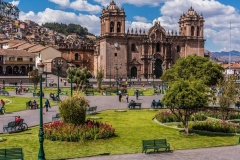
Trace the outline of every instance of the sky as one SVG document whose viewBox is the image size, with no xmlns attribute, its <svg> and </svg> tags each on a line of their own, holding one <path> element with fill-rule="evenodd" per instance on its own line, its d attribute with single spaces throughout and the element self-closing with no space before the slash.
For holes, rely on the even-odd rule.
<svg viewBox="0 0 240 160">
<path fill-rule="evenodd" d="M 114 0 L 118 7 L 123 7 L 126 15 L 126 30 L 133 28 L 144 29 L 147 31 L 153 25 L 156 20 L 160 21 L 162 27 L 167 31 L 178 31 L 178 22 L 181 14 L 186 13 L 191 6 L 199 14 L 203 14 L 205 22 L 204 27 L 205 49 L 212 51 L 226 51 L 235 50 L 240 51 L 240 27 L 240 15 L 239 11 L 240 7 L 240 0 Z M 82 26 L 87 28 L 89 32 L 99 36 L 100 32 L 100 16 L 102 8 L 110 4 L 111 0 L 4 0 L 2 1 L 14 3 L 20 10 L 19 20 L 31 20 L 41 25 L 42 24 L 48 22 L 56 22 L 69 24 L 70 23 L 80 24 Z"/>
</svg>

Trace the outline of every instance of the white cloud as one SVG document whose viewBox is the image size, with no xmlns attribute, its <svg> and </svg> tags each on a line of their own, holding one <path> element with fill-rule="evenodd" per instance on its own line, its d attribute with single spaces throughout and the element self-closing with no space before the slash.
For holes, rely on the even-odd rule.
<svg viewBox="0 0 240 160">
<path fill-rule="evenodd" d="M 100 33 L 100 24 L 99 17 L 98 17 L 94 15 L 85 15 L 81 14 L 77 15 L 75 13 L 71 12 L 66 12 L 58 10 L 54 10 L 47 8 L 42 12 L 38 12 L 36 15 L 35 13 L 31 11 L 27 13 L 21 12 L 20 13 L 19 19 L 22 20 L 31 20 L 39 24 L 42 24 L 48 22 L 55 22 L 68 24 L 70 23 L 79 24 L 82 26 L 87 28 L 90 33 L 95 33 L 93 34 L 99 35 Z M 98 26 L 99 26 L 99 27 L 95 27 Z"/>
<path fill-rule="evenodd" d="M 139 22 L 144 22 L 145 23 L 149 21 L 144 17 L 140 16 L 139 16 L 134 16 L 133 19 Z"/>
<path fill-rule="evenodd" d="M 50 1 L 57 4 L 61 7 L 64 8 L 68 8 L 73 9 L 79 11 L 83 11 L 93 13 L 99 13 L 101 11 L 101 7 L 97 5 L 93 5 L 87 2 L 89 1 L 85 0 L 76 0 L 72 2 L 69 1 L 71 0 L 48 0 Z"/>
<path fill-rule="evenodd" d="M 166 0 L 115 0 L 115 3 L 119 6 L 121 6 L 123 4 L 130 4 L 138 6 L 142 6 L 146 5 L 153 6 L 159 6 L 160 4 L 161 3 L 165 1 L 168 1 Z M 94 0 L 94 1 L 99 3 L 103 6 L 105 6 L 109 5 L 112 0 Z"/>
<path fill-rule="evenodd" d="M 11 3 L 16 6 L 18 6 L 20 2 L 20 0 L 16 1 L 8 2 Z"/>
<path fill-rule="evenodd" d="M 70 0 L 49 0 L 49 1 L 57 4 L 62 7 L 66 7 L 70 4 Z"/>
</svg>

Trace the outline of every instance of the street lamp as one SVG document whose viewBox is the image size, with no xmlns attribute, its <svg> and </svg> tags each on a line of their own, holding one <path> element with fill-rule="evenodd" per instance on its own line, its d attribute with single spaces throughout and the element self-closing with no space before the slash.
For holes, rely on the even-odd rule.
<svg viewBox="0 0 240 160">
<path fill-rule="evenodd" d="M 43 65 L 42 60 L 39 61 L 41 62 L 37 64 L 38 68 L 38 70 L 40 77 L 40 120 L 39 135 L 38 134 L 39 138 L 40 146 L 38 156 L 38 160 L 45 160 L 45 155 L 43 146 L 44 138 L 43 123 L 43 114 L 42 103 L 43 105 L 42 100 L 42 76 L 44 68 L 44 63 Z"/>
<path fill-rule="evenodd" d="M 119 81 L 118 76 L 118 71 L 121 67 L 121 63 L 120 65 L 116 64 L 115 64 L 114 68 L 116 69 L 116 93 L 118 96 L 118 79 Z"/>
<path fill-rule="evenodd" d="M 71 97 L 73 92 L 72 89 L 73 91 L 72 87 L 72 83 L 73 75 L 72 71 L 74 70 L 75 66 L 71 64 L 70 64 L 69 68 L 70 72 L 70 76 L 71 84 Z"/>
<path fill-rule="evenodd" d="M 59 84 L 59 76 L 61 68 L 63 64 L 63 60 L 62 59 L 60 60 L 55 61 L 57 60 L 53 60 L 53 64 L 55 68 L 56 66 L 58 75 L 58 82 L 57 91 L 58 99 L 59 97 L 59 91 L 60 93 Z"/>
<path fill-rule="evenodd" d="M 153 84 L 153 88 L 155 88 L 154 80 L 155 74 L 154 76 L 155 68 L 155 62 L 156 60 L 153 56 L 152 61 L 152 72 Z"/>
</svg>

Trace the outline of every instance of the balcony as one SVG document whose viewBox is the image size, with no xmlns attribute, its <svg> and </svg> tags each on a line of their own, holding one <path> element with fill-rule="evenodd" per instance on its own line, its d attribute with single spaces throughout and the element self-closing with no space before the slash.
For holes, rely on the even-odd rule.
<svg viewBox="0 0 240 160">
<path fill-rule="evenodd" d="M 28 64 L 33 65 L 35 65 L 35 61 L 26 61 L 28 60 L 22 61 L 13 61 L 5 60 L 5 64 L 8 65 L 30 65 Z"/>
</svg>

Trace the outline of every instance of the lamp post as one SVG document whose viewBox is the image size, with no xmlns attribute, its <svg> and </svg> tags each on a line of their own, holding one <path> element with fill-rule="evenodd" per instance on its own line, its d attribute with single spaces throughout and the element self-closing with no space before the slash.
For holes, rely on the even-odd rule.
<svg viewBox="0 0 240 160">
<path fill-rule="evenodd" d="M 111 66 L 110 68 L 110 89 L 111 87 Z"/>
<path fill-rule="evenodd" d="M 46 76 L 45 83 L 45 87 L 47 87 L 47 71 L 45 72 Z"/>
<path fill-rule="evenodd" d="M 69 67 L 70 71 L 70 82 L 71 86 L 70 84 L 71 88 L 70 87 L 71 90 L 71 97 L 73 93 L 72 85 L 73 73 L 72 72 L 75 67 L 75 66 L 71 64 Z"/>
<path fill-rule="evenodd" d="M 164 94 L 164 83 L 162 79 L 162 94 Z"/>
<path fill-rule="evenodd" d="M 58 79 L 57 92 L 58 98 L 59 96 L 59 90 L 60 92 L 59 85 L 59 76 L 61 68 L 63 64 L 63 60 L 62 59 L 60 60 L 55 61 L 57 60 L 53 60 L 53 64 L 57 69 Z"/>
<path fill-rule="evenodd" d="M 120 65 L 116 64 L 115 64 L 114 68 L 116 69 L 116 93 L 118 96 L 118 71 L 121 67 L 121 63 Z"/>
<path fill-rule="evenodd" d="M 44 64 L 43 64 L 41 59 L 39 64 L 38 62 L 38 70 L 40 77 L 40 120 L 39 135 L 38 134 L 39 138 L 40 146 L 38 156 L 38 160 L 45 160 L 45 155 L 43 146 L 44 138 L 43 123 L 43 114 L 42 103 L 43 105 L 42 100 L 42 77 L 44 66 Z"/>
<path fill-rule="evenodd" d="M 155 62 L 156 60 L 153 56 L 152 61 L 152 72 L 153 84 L 153 88 L 155 88 L 154 80 L 155 74 L 154 76 L 155 68 Z"/>
</svg>

